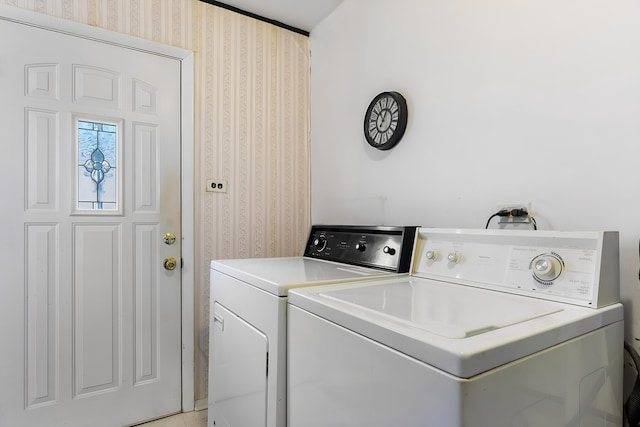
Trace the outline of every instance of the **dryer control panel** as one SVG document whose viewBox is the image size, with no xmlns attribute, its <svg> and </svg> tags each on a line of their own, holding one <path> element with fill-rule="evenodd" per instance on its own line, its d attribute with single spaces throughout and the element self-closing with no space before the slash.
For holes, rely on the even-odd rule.
<svg viewBox="0 0 640 427">
<path fill-rule="evenodd" d="M 513 230 L 461 230 L 420 228 L 418 235 L 413 263 L 412 275 L 460 284 L 597 308 L 619 302 L 619 253 L 618 232 L 572 232 Z"/>
<path fill-rule="evenodd" d="M 390 226 L 313 226 L 306 246 L 304 256 L 312 258 L 321 259 L 366 267 L 371 267 L 405 274 L 409 270 L 417 227 L 413 226 L 409 227 L 403 226 L 396 227 Z"/>
</svg>

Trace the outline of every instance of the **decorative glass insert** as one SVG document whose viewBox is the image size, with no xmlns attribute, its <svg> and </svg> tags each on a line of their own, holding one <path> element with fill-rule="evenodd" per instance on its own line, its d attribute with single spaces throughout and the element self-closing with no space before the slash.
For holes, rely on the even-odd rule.
<svg viewBox="0 0 640 427">
<path fill-rule="evenodd" d="M 105 123 L 94 121 L 83 120 L 77 120 L 78 167 L 77 190 L 77 209 L 84 211 L 115 211 L 119 210 L 118 201 L 118 176 L 117 172 L 118 162 L 118 125 L 113 123 Z"/>
</svg>

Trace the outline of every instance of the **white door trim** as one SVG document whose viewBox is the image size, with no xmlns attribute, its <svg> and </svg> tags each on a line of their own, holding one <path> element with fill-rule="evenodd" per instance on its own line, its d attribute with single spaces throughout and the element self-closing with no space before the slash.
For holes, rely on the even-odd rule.
<svg viewBox="0 0 640 427">
<path fill-rule="evenodd" d="M 194 357 L 194 285 L 195 275 L 194 264 L 195 256 L 194 233 L 194 111 L 193 107 L 194 91 L 194 55 L 191 51 L 91 26 L 6 5 L 0 3 L 0 18 L 23 24 L 67 34 L 72 36 L 86 38 L 153 54 L 174 58 L 181 62 L 181 167 L 182 171 L 181 193 L 182 201 L 181 218 L 182 252 L 183 266 L 181 270 L 182 290 L 182 410 L 186 412 L 193 411 L 195 406 L 194 377 L 195 366 Z"/>
</svg>

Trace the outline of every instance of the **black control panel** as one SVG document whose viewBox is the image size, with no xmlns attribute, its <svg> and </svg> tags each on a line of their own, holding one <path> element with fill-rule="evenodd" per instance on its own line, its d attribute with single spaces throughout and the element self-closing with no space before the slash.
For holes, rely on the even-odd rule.
<svg viewBox="0 0 640 427">
<path fill-rule="evenodd" d="M 382 269 L 400 273 L 404 273 L 409 271 L 415 235 L 417 227 L 413 226 L 330 226 L 314 225 L 311 230 L 304 254 L 305 257 L 334 261 L 352 265 Z"/>
</svg>

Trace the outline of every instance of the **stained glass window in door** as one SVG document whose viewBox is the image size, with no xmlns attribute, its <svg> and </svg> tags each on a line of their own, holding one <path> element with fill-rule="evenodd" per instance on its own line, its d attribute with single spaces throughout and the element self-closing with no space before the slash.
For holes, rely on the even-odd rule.
<svg viewBox="0 0 640 427">
<path fill-rule="evenodd" d="M 77 186 L 77 209 L 83 211 L 118 211 L 118 190 L 119 186 L 118 177 L 118 138 L 119 132 L 117 123 L 106 123 L 95 121 L 77 120 L 78 171 Z"/>
</svg>

